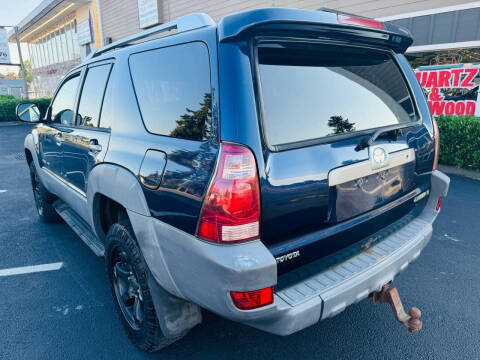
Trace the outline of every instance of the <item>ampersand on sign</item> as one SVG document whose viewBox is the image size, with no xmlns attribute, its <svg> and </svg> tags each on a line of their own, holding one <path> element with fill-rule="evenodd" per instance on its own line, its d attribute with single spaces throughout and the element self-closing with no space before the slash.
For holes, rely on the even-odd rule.
<svg viewBox="0 0 480 360">
<path fill-rule="evenodd" d="M 429 96 L 429 100 L 434 101 L 439 101 L 443 100 L 444 97 L 440 94 L 439 90 L 440 89 L 435 87 L 431 89 Z"/>
</svg>

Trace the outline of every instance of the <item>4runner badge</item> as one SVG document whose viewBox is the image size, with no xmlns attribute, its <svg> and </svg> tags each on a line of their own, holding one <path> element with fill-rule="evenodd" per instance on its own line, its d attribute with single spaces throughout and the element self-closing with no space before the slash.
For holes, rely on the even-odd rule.
<svg viewBox="0 0 480 360">
<path fill-rule="evenodd" d="M 282 263 L 286 261 L 300 256 L 300 251 L 298 250 L 275 258 L 277 263 Z"/>
</svg>

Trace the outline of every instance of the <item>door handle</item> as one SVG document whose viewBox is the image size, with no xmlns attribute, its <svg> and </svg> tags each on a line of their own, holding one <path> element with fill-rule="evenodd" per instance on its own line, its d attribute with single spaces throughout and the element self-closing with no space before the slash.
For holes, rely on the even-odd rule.
<svg viewBox="0 0 480 360">
<path fill-rule="evenodd" d="M 54 137 L 55 137 L 55 141 L 57 145 L 57 146 L 61 146 L 63 142 L 63 140 L 62 133 L 56 133 Z"/>
<path fill-rule="evenodd" d="M 93 153 L 97 153 L 102 151 L 102 146 L 95 141 L 91 141 L 88 146 L 89 150 Z"/>
</svg>

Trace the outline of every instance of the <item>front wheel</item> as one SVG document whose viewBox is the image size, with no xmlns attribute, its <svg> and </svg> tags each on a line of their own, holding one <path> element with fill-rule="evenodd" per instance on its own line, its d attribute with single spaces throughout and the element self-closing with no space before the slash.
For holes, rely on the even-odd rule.
<svg viewBox="0 0 480 360">
<path fill-rule="evenodd" d="M 106 270 L 110 283 L 113 298 L 124 328 L 133 344 L 142 351 L 153 352 L 165 347 L 177 339 L 166 338 L 162 332 L 156 314 L 148 284 L 146 265 L 134 237 L 134 232 L 128 221 L 122 221 L 111 226 L 107 235 L 105 256 Z"/>
<path fill-rule="evenodd" d="M 59 217 L 52 203 L 55 201 L 56 197 L 52 194 L 45 188 L 41 182 L 36 169 L 34 162 L 32 161 L 29 166 L 32 186 L 34 197 L 35 202 L 38 214 L 41 221 L 46 223 L 58 221 Z"/>
</svg>

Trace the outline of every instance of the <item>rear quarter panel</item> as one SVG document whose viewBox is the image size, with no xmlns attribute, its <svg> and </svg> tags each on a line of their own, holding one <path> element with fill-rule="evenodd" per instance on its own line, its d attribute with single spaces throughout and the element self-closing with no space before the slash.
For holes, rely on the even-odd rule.
<svg viewBox="0 0 480 360">
<path fill-rule="evenodd" d="M 132 49 L 128 48 L 119 52 L 116 62 L 115 69 L 111 77 L 115 90 L 113 102 L 110 111 L 113 122 L 109 147 L 105 161 L 125 168 L 138 177 L 142 161 L 147 150 L 152 149 L 163 151 L 167 157 L 162 184 L 158 190 L 152 190 L 142 187 L 152 216 L 189 233 L 194 234 L 203 198 L 214 169 L 218 148 L 218 139 L 216 135 L 206 142 L 186 140 L 152 134 L 147 131 L 143 123 L 132 82 L 128 61 L 129 55 L 135 52 L 145 51 L 192 41 L 202 41 L 208 45 L 211 67 L 211 79 L 213 96 L 212 101 L 214 109 L 213 113 L 214 133 L 215 135 L 218 115 L 219 99 L 218 91 L 216 31 L 214 27 L 202 29 L 146 42 Z"/>
</svg>

